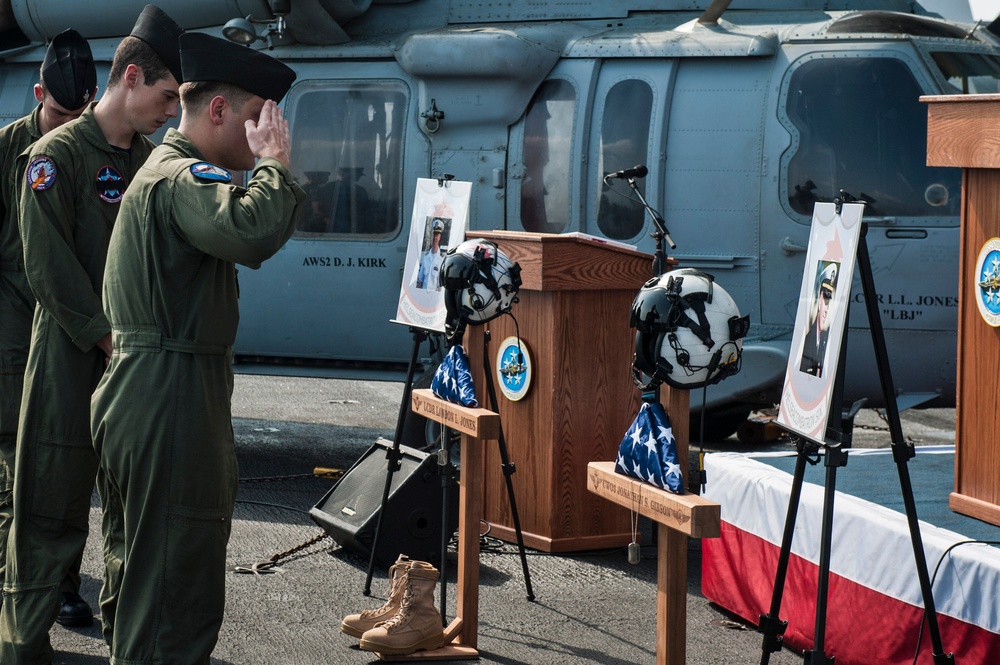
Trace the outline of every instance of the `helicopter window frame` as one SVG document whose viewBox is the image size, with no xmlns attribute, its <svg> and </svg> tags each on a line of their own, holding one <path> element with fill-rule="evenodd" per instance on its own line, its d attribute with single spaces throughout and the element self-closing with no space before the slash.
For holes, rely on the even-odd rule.
<svg viewBox="0 0 1000 665">
<path fill-rule="evenodd" d="M 974 90 L 970 91 L 964 91 L 956 86 L 944 70 L 943 58 L 950 57 L 961 58 L 962 56 L 977 57 L 994 61 L 994 65 L 1000 74 L 1000 60 L 995 51 L 987 51 L 977 46 L 967 47 L 963 44 L 957 45 L 949 42 L 947 45 L 936 43 L 921 43 L 919 50 L 921 56 L 933 75 L 939 86 L 940 94 L 1000 94 L 1000 75 L 991 79 L 997 83 L 996 89 L 991 91 Z M 976 77 L 963 77 L 963 82 Z"/>
<path fill-rule="evenodd" d="M 869 49 L 846 52 L 841 47 L 819 50 L 811 46 L 789 50 L 789 64 L 781 79 L 777 114 L 779 122 L 789 135 L 789 144 L 780 157 L 779 188 L 781 206 L 787 215 L 800 224 L 810 225 L 812 212 L 794 208 L 791 199 L 793 195 L 791 163 L 802 151 L 805 132 L 792 117 L 792 84 L 805 67 L 811 67 L 818 62 L 842 62 L 849 59 L 892 61 L 898 63 L 910 76 L 920 95 L 929 94 L 937 89 L 923 62 L 914 59 L 909 51 L 894 48 Z M 900 213 L 891 209 L 880 215 L 876 201 L 866 212 L 865 222 L 875 225 L 895 225 L 901 220 L 919 221 L 920 226 L 955 227 L 959 222 L 958 212 L 922 215 Z M 936 205 L 953 207 L 960 202 L 960 174 L 950 175 L 942 173 L 940 177 L 953 185 L 943 186 L 943 203 Z M 924 189 L 924 199 L 930 205 L 942 198 L 929 198 L 933 192 L 942 192 L 936 181 Z M 803 189 L 804 194 L 818 201 L 834 199 L 836 192 L 829 192 L 827 196 L 816 197 Z M 843 183 L 849 194 L 862 197 L 863 191 L 850 191 L 851 183 Z M 844 132 L 843 136 L 852 137 L 853 132 Z M 926 113 L 921 116 L 926 124 Z M 928 167 L 924 169 L 935 169 L 944 167 Z M 898 110 L 898 105 L 891 105 L 893 109 Z M 920 143 L 925 148 L 925 139 Z"/>
<path fill-rule="evenodd" d="M 412 104 L 412 91 L 404 79 L 355 78 L 351 79 L 315 79 L 299 83 L 290 90 L 285 102 L 285 117 L 289 120 L 292 142 L 292 173 L 308 193 L 292 240 L 345 241 L 369 242 L 397 238 L 403 229 L 404 167 L 409 117 Z M 313 94 L 344 96 L 336 103 L 356 115 L 354 121 L 328 122 L 337 115 L 329 108 L 310 109 L 303 104 Z M 306 151 L 304 142 L 320 142 L 322 138 L 316 138 L 318 126 L 331 135 L 325 140 L 351 152 L 362 165 L 344 163 L 344 155 L 329 157 L 321 150 Z M 359 157 L 354 151 L 366 142 L 374 144 Z M 344 211 L 349 228 L 337 220 L 336 209 Z M 382 110 L 372 96 L 383 95 Z M 317 117 L 306 120 L 301 115 L 307 112 Z M 337 173 L 338 180 L 328 182 L 331 173 Z M 307 129 L 309 120 L 315 125 L 312 132 Z M 342 183 L 353 182 L 348 189 Z"/>
<path fill-rule="evenodd" d="M 564 233 L 573 230 L 578 224 L 578 215 L 573 214 L 577 206 L 575 189 L 578 178 L 579 163 L 582 100 L 580 85 L 571 76 L 549 76 L 541 82 L 511 137 L 512 178 L 517 184 L 510 201 L 516 206 L 515 217 L 522 230 L 531 232 Z M 558 159 L 567 161 L 564 178 L 553 181 L 557 174 L 545 172 L 544 165 L 542 178 L 535 180 L 531 163 L 534 159 L 526 144 L 532 132 L 530 128 L 533 110 L 541 92 L 556 85 L 567 86 L 572 95 L 572 100 L 564 100 L 572 105 L 571 119 L 565 132 L 558 138 L 567 140 L 568 150 L 556 152 Z M 541 183 L 543 209 L 536 217 L 544 221 L 540 223 L 530 223 L 530 213 L 526 215 L 526 191 Z M 548 196 L 553 186 L 558 186 L 565 194 L 564 202 Z M 546 140 L 546 152 L 552 154 L 551 141 Z"/>
<path fill-rule="evenodd" d="M 610 186 L 603 179 L 603 174 L 642 164 L 649 164 L 652 156 L 659 160 L 656 139 L 663 139 L 657 126 L 657 114 L 660 102 L 660 88 L 654 79 L 645 75 L 622 71 L 605 80 L 600 80 L 591 121 L 592 142 L 588 152 L 593 155 L 594 172 L 591 182 L 599 183 L 593 191 L 593 215 L 588 217 L 596 226 L 596 231 L 602 236 L 619 241 L 629 241 L 642 237 L 647 227 L 646 212 L 631 193 L 622 195 L 621 190 Z M 642 82 L 649 94 L 648 120 L 645 125 L 644 156 L 632 155 L 622 158 L 618 164 L 606 165 L 605 121 L 614 115 L 609 113 L 608 102 L 613 92 L 622 84 Z M 631 222 L 627 228 L 620 224 L 610 228 L 603 223 L 610 219 L 620 219 L 622 215 L 629 217 Z M 637 178 L 635 182 L 637 190 L 646 198 L 649 190 L 646 178 Z M 604 63 L 603 70 L 611 65 L 623 66 L 626 60 L 613 60 Z M 606 202 L 612 206 L 606 209 L 601 205 Z M 636 109 L 632 108 L 629 113 L 634 117 Z M 631 126 L 642 126 L 637 122 L 633 122 Z M 626 232 L 634 227 L 634 233 Z M 608 210 L 602 217 L 602 210 Z"/>
</svg>

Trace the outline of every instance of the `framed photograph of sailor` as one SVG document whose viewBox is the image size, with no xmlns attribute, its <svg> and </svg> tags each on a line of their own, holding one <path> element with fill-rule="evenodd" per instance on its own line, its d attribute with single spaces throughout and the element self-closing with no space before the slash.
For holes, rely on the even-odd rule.
<svg viewBox="0 0 1000 665">
<path fill-rule="evenodd" d="M 824 444 L 830 411 L 833 387 L 837 373 L 847 316 L 864 204 L 860 203 L 844 203 L 838 213 L 835 203 L 816 203 L 814 210 L 795 323 L 777 421 L 784 428 L 819 444 Z"/>
<path fill-rule="evenodd" d="M 400 294 L 395 322 L 437 332 L 445 332 L 446 310 L 443 291 L 440 286 L 439 275 L 444 256 L 450 247 L 464 241 L 471 195 L 471 183 L 452 180 L 446 181 L 420 178 L 417 183 Z"/>
</svg>

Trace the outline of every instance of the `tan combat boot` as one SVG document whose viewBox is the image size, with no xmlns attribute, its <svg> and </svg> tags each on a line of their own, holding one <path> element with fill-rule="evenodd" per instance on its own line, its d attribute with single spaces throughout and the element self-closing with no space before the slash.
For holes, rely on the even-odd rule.
<svg viewBox="0 0 1000 665">
<path fill-rule="evenodd" d="M 365 632 L 359 644 L 361 649 L 386 654 L 406 655 L 419 650 L 440 648 L 444 642 L 442 621 L 441 616 L 434 604 L 434 594 L 439 571 L 428 563 L 421 566 L 411 565 L 404 582 L 399 611 L 390 619 Z"/>
<path fill-rule="evenodd" d="M 354 637 L 360 638 L 366 631 L 391 618 L 398 611 L 403 593 L 403 582 L 412 563 L 427 565 L 422 562 L 411 562 L 408 556 L 401 554 L 394 565 L 389 568 L 389 584 L 388 598 L 382 606 L 376 609 L 363 611 L 359 614 L 348 615 L 343 619 L 341 627 L 342 632 Z"/>
</svg>

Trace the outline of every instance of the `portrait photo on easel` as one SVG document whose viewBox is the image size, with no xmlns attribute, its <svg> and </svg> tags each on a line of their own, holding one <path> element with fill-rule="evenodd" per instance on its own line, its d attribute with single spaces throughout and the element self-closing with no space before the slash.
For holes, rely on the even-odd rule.
<svg viewBox="0 0 1000 665">
<path fill-rule="evenodd" d="M 787 429 L 819 444 L 824 443 L 830 413 L 834 382 L 837 376 L 847 318 L 864 205 L 859 203 L 817 203 L 814 210 L 795 323 L 777 422 Z"/>
<path fill-rule="evenodd" d="M 397 312 L 394 322 L 417 327 L 429 331 L 444 332 L 446 315 L 444 293 L 439 281 L 440 267 L 449 248 L 463 241 L 468 224 L 471 183 L 447 179 L 419 178 L 417 182 Z"/>
</svg>

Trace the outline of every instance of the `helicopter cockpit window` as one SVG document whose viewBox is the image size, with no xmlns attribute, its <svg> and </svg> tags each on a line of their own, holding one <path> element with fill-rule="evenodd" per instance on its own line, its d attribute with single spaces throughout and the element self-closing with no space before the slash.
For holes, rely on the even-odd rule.
<svg viewBox="0 0 1000 665">
<path fill-rule="evenodd" d="M 569 225 L 573 120 L 576 109 L 576 97 L 572 85 L 564 80 L 555 79 L 544 82 L 533 99 L 525 118 L 523 155 L 524 173 L 521 183 L 520 215 L 523 229 L 533 232 L 558 233 L 565 231 Z"/>
<path fill-rule="evenodd" d="M 935 63 L 954 92 L 964 94 L 997 94 L 1000 90 L 1000 58 L 989 55 L 974 53 L 935 52 L 931 54 Z"/>
<path fill-rule="evenodd" d="M 292 130 L 292 170 L 308 195 L 295 234 L 300 237 L 366 237 L 395 235 L 399 227 L 402 184 L 402 136 L 406 103 L 405 89 L 400 83 L 346 83 L 316 82 L 297 87 L 295 96 L 290 99 L 288 113 Z"/>
<path fill-rule="evenodd" d="M 805 63 L 796 70 L 790 81 L 786 113 L 798 132 L 798 141 L 787 167 L 788 199 L 792 210 L 805 216 L 811 216 L 814 203 L 834 200 L 841 189 L 867 202 L 865 217 L 953 217 L 956 224 L 960 205 L 960 170 L 926 166 L 927 107 L 918 100 L 923 91 L 906 65 L 895 58 L 856 58 L 816 59 Z"/>
<path fill-rule="evenodd" d="M 602 119 L 598 171 L 603 174 L 629 168 L 646 163 L 650 132 L 653 97 L 649 84 L 642 80 L 630 79 L 615 84 L 608 93 L 602 113 Z M 619 196 L 606 185 L 601 184 L 598 205 L 597 223 L 600 231 L 610 239 L 623 240 L 634 238 L 642 231 L 645 213 L 643 208 L 630 199 Z M 645 195 L 645 181 L 640 179 L 635 181 L 638 189 Z"/>
</svg>

